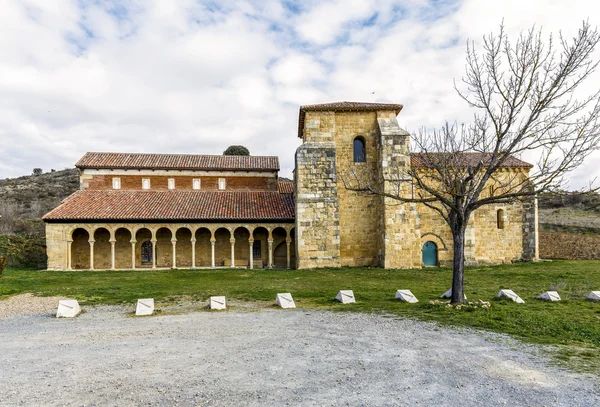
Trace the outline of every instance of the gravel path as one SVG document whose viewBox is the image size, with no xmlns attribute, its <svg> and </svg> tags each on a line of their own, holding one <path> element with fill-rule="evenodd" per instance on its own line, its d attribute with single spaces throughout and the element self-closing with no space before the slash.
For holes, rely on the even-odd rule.
<svg viewBox="0 0 600 407">
<path fill-rule="evenodd" d="M 335 313 L 323 311 L 266 309 L 257 311 L 233 310 L 222 312 L 203 311 L 138 318 L 126 316 L 132 310 L 119 307 L 96 307 L 72 320 L 51 318 L 48 313 L 0 319 L 0 405 L 85 405 L 158 405 L 257 406 L 261 405 L 370 406 L 398 405 L 491 406 L 599 406 L 600 397 L 595 378 L 576 374 L 549 365 L 543 357 L 534 355 L 536 348 L 524 346 L 501 335 L 479 333 L 468 330 L 440 329 L 435 324 L 363 314 Z"/>
</svg>

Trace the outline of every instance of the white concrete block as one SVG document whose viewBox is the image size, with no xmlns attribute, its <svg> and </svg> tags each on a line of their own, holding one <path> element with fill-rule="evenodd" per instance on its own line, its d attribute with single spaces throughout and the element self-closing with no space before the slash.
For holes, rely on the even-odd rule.
<svg viewBox="0 0 600 407">
<path fill-rule="evenodd" d="M 136 309 L 135 315 L 138 316 L 152 315 L 154 310 L 154 299 L 152 298 L 147 298 L 145 299 L 138 299 Z"/>
<path fill-rule="evenodd" d="M 335 299 L 344 304 L 355 303 L 355 297 L 352 290 L 340 290 L 336 296 Z"/>
<path fill-rule="evenodd" d="M 507 297 L 513 301 L 521 304 L 525 303 L 514 291 L 510 290 L 500 290 L 497 296 L 497 298 Z"/>
<path fill-rule="evenodd" d="M 60 300 L 58 306 L 56 317 L 59 318 L 72 318 L 77 316 L 81 311 L 80 307 L 77 300 Z"/>
<path fill-rule="evenodd" d="M 591 291 L 587 297 L 587 299 L 588 299 L 596 301 L 600 301 L 600 291 Z"/>
<path fill-rule="evenodd" d="M 226 297 L 224 296 L 211 296 L 210 299 L 209 308 L 215 310 L 225 310 L 226 308 Z"/>
<path fill-rule="evenodd" d="M 282 308 L 296 308 L 295 303 L 290 293 L 278 293 L 276 297 L 277 306 L 278 305 Z"/>
<path fill-rule="evenodd" d="M 440 296 L 440 298 L 446 298 L 450 299 L 452 296 L 452 289 L 447 290 L 445 293 Z M 467 298 L 468 297 L 464 294 L 463 293 L 465 301 Z"/>
<path fill-rule="evenodd" d="M 559 295 L 556 291 L 546 291 L 537 297 L 537 299 L 540 299 L 550 301 L 561 301 L 561 299 Z"/>
<path fill-rule="evenodd" d="M 419 301 L 418 300 L 410 290 L 397 290 L 395 296 L 395 298 L 400 300 L 403 301 L 411 303 L 416 303 Z"/>
</svg>

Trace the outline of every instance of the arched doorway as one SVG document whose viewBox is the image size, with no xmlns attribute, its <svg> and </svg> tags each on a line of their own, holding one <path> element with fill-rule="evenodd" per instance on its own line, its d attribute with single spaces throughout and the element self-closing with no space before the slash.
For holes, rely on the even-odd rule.
<svg viewBox="0 0 600 407">
<path fill-rule="evenodd" d="M 153 263 L 152 242 L 147 240 L 142 243 L 141 248 L 141 264 L 144 266 L 152 265 Z"/>
<path fill-rule="evenodd" d="M 436 242 L 428 241 L 423 245 L 422 252 L 422 261 L 424 266 L 438 266 L 438 255 Z"/>
</svg>

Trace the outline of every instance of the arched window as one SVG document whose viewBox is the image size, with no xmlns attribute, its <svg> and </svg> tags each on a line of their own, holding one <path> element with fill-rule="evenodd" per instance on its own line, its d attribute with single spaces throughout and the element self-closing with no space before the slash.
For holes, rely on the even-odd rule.
<svg viewBox="0 0 600 407">
<path fill-rule="evenodd" d="M 497 209 L 497 228 L 500 229 L 504 229 L 504 211 L 503 209 L 499 209 L 498 211 Z"/>
<path fill-rule="evenodd" d="M 366 162 L 366 155 L 365 140 L 361 137 L 356 137 L 354 140 L 353 144 L 354 152 L 354 162 Z"/>
</svg>

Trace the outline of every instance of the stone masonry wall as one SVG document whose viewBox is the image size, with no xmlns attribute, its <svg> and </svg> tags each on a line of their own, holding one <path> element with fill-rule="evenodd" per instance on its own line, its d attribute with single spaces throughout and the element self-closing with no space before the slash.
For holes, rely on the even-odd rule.
<svg viewBox="0 0 600 407">
<path fill-rule="evenodd" d="M 420 268 L 422 257 L 421 250 L 420 216 L 417 210 L 417 205 L 412 203 L 401 203 L 393 198 L 382 197 L 383 211 L 381 218 L 381 265 L 386 268 Z M 399 127 L 395 112 L 379 111 L 377 116 L 380 132 L 379 171 L 379 180 L 385 193 L 408 196 L 412 193 L 412 186 L 405 179 L 404 175 L 410 164 L 409 137 L 408 133 Z"/>
<path fill-rule="evenodd" d="M 336 151 L 334 143 L 322 142 L 316 143 L 306 142 L 297 149 L 295 178 L 296 186 L 296 234 L 297 238 L 296 253 L 298 268 L 337 267 L 341 266 L 340 257 L 340 231 L 336 166 Z M 314 117 L 307 121 L 307 126 L 320 127 L 320 123 Z M 326 138 L 319 134 L 316 138 Z"/>
<path fill-rule="evenodd" d="M 376 112 L 338 112 L 335 117 L 336 169 L 338 175 L 338 197 L 340 212 L 340 253 L 342 266 L 378 266 L 380 253 L 379 240 L 380 231 L 379 219 L 381 215 L 381 199 L 374 195 L 365 195 L 346 189 L 342 178 L 347 178 L 346 182 L 351 182 L 354 177 L 377 179 L 378 163 L 378 146 L 379 142 L 377 117 Z M 365 140 L 366 162 L 354 163 L 354 139 L 360 136 Z"/>
</svg>

